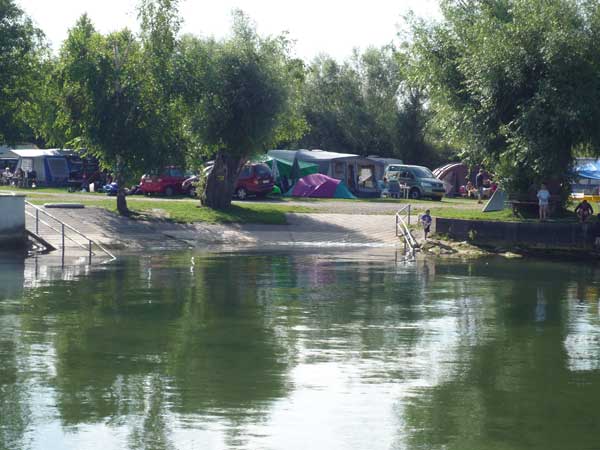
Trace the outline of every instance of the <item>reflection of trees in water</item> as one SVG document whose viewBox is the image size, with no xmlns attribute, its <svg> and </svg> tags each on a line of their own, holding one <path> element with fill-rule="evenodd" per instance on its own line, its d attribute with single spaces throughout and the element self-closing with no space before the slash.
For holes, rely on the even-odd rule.
<svg viewBox="0 0 600 450">
<path fill-rule="evenodd" d="M 194 413 L 207 408 L 218 411 L 256 407 L 263 402 L 268 402 L 285 394 L 285 374 L 287 366 L 287 356 L 285 350 L 277 343 L 277 338 L 267 322 L 263 307 L 257 303 L 257 279 L 264 270 L 265 258 L 258 257 L 228 258 L 218 257 L 196 261 L 194 278 L 195 283 L 176 326 L 176 338 L 169 356 L 169 370 L 173 377 L 176 389 L 175 409 L 182 413 Z"/>
<path fill-rule="evenodd" d="M 538 263 L 483 264 L 472 268 L 472 275 L 490 283 L 487 301 L 479 305 L 487 311 L 483 316 L 495 318 L 491 323 L 481 322 L 476 332 L 484 336 L 475 346 L 472 342 L 457 347 L 454 363 L 460 367 L 451 378 L 432 386 L 423 388 L 400 408 L 402 425 L 398 432 L 399 448 L 441 448 L 454 449 L 477 448 L 593 448 L 595 438 L 589 432 L 591 426 L 600 420 L 594 405 L 600 390 L 597 373 L 590 372 L 573 377 L 567 366 L 563 342 L 566 331 L 565 303 L 570 278 L 577 273 L 567 266 Z M 459 329 L 461 340 L 467 339 Z M 576 411 L 587 411 L 583 417 Z M 460 274 L 465 268 L 457 267 Z"/>
<path fill-rule="evenodd" d="M 31 411 L 29 404 L 29 392 L 26 382 L 20 374 L 21 359 L 21 350 L 19 346 L 20 333 L 18 331 L 20 324 L 18 312 L 21 308 L 19 300 L 23 292 L 24 257 L 5 254 L 1 254 L 0 259 L 0 449 L 19 448 L 25 448 L 24 435 L 30 423 Z"/>
<path fill-rule="evenodd" d="M 262 308 L 257 302 L 257 278 L 264 269 L 264 262 L 256 258 L 196 258 L 196 265 L 190 271 L 189 256 L 176 255 L 172 257 L 159 256 L 148 260 L 121 259 L 117 270 L 102 270 L 76 282 L 63 281 L 44 287 L 44 293 L 31 289 L 24 300 L 23 333 L 34 335 L 39 344 L 53 343 L 55 358 L 55 374 L 34 382 L 52 386 L 62 422 L 66 426 L 103 422 L 121 426 L 126 423 L 130 430 L 129 440 L 131 448 L 172 448 L 168 438 L 175 413 L 203 416 L 219 415 L 230 421 L 234 430 L 248 422 L 263 420 L 271 402 L 285 394 L 287 357 L 265 319 Z M 26 415 L 15 411 L 9 419 L 15 421 Z M 18 401 L 25 410 L 30 402 Z"/>
<path fill-rule="evenodd" d="M 21 379 L 19 373 L 16 336 L 8 336 L 3 332 L 0 336 L 0 371 L 0 449 L 14 449 L 27 448 L 24 440 L 26 432 L 31 423 L 31 417 L 32 411 L 29 405 L 30 397 L 26 381 Z M 4 324 L 0 319 L 0 326 Z"/>
</svg>

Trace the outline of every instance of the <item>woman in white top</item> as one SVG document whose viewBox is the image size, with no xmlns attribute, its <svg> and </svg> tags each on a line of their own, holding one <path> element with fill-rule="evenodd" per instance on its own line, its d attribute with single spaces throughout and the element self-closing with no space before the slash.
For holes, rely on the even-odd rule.
<svg viewBox="0 0 600 450">
<path fill-rule="evenodd" d="M 547 219 L 550 194 L 547 189 L 545 184 L 542 184 L 540 189 L 537 193 L 537 197 L 539 202 L 539 217 L 542 222 Z"/>
</svg>

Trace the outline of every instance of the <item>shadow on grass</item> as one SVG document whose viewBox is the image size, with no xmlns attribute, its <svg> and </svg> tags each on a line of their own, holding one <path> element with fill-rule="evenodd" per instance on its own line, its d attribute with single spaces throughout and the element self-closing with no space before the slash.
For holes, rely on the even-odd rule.
<svg viewBox="0 0 600 450">
<path fill-rule="evenodd" d="M 134 213 L 145 219 L 148 215 L 157 220 L 164 220 L 177 223 L 193 223 L 197 222 L 212 223 L 249 223 L 283 225 L 287 223 L 285 214 L 289 212 L 303 212 L 304 208 L 296 206 L 265 204 L 232 205 L 224 210 L 217 210 L 193 204 L 177 202 L 156 204 L 157 203 L 140 201 L 129 206 Z"/>
</svg>

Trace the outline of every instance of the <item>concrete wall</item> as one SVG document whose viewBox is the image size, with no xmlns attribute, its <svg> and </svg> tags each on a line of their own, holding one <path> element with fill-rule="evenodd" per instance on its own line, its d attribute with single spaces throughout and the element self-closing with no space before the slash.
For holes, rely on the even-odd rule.
<svg viewBox="0 0 600 450">
<path fill-rule="evenodd" d="M 0 195 L 0 249 L 11 248 L 19 248 L 24 247 L 26 243 L 25 224 L 25 196 L 21 195 Z"/>
<path fill-rule="evenodd" d="M 500 222 L 434 218 L 432 228 L 434 232 L 444 234 L 459 240 L 469 240 L 477 243 L 504 246 L 519 246 L 540 249 L 583 250 L 598 250 L 600 246 L 600 222 L 591 222 L 583 224 L 575 223 L 541 223 L 537 222 L 527 223 Z"/>
</svg>

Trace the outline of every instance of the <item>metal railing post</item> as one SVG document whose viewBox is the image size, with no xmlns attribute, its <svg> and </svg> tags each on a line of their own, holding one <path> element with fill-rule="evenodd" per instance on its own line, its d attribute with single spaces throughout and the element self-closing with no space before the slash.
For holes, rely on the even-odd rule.
<svg viewBox="0 0 600 450">
<path fill-rule="evenodd" d="M 409 204 L 408 207 L 408 217 L 407 222 L 409 226 L 411 223 L 411 204 Z"/>
<path fill-rule="evenodd" d="M 29 202 L 25 201 L 26 206 L 35 210 L 35 215 L 26 209 L 25 214 L 30 217 L 35 219 L 36 223 L 36 234 L 39 234 L 39 223 L 47 227 L 57 233 L 61 235 L 63 259 L 64 257 L 65 239 L 68 239 L 80 247 L 86 250 L 90 250 L 92 257 L 93 255 L 93 246 L 94 244 L 105 254 L 110 257 L 111 262 L 117 258 L 109 251 L 100 244 L 89 238 L 79 231 L 71 226 L 63 222 L 59 219 Z M 88 245 L 80 242 L 65 233 L 65 229 L 71 230 L 76 235 L 88 241 Z M 40 213 L 61 225 L 61 230 L 40 218 Z"/>
<path fill-rule="evenodd" d="M 90 240 L 88 241 L 89 249 L 89 263 L 91 266 L 92 260 L 92 241 Z"/>
</svg>

